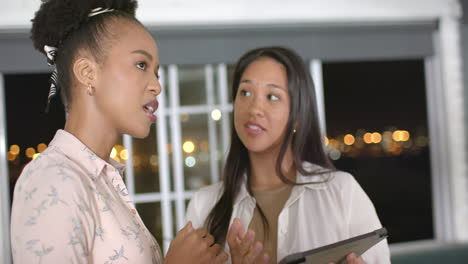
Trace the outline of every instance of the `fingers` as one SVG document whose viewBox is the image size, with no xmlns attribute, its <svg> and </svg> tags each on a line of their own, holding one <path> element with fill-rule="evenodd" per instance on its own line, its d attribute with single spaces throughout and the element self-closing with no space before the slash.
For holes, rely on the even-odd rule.
<svg viewBox="0 0 468 264">
<path fill-rule="evenodd" d="M 188 235 L 194 230 L 192 224 L 190 220 L 176 235 L 176 237 L 180 236 L 180 237 L 183 241 L 187 236 Z"/>
<path fill-rule="evenodd" d="M 195 230 L 195 235 L 198 237 L 202 237 L 204 238 L 208 233 L 207 229 L 203 227 Z"/>
<path fill-rule="evenodd" d="M 264 253 L 264 254 L 260 256 L 260 260 L 257 263 L 267 264 L 270 263 L 270 256 L 266 253 Z"/>
<path fill-rule="evenodd" d="M 223 251 L 217 255 L 215 259 L 215 263 L 218 263 L 223 264 L 228 260 L 228 256 L 226 252 Z"/>
<path fill-rule="evenodd" d="M 253 245 L 255 241 L 255 232 L 252 230 L 248 230 L 244 237 L 240 242 L 237 249 L 239 253 L 239 255 L 244 256 L 247 254 Z"/>
<path fill-rule="evenodd" d="M 262 243 L 258 242 L 255 243 L 255 244 L 250 247 L 248 252 L 244 259 L 245 259 L 245 263 L 257 263 L 257 258 L 258 260 L 263 250 L 263 246 Z"/>
<path fill-rule="evenodd" d="M 190 221 L 184 226 L 185 227 L 181 229 L 177 234 L 179 234 L 183 236 L 184 237 L 188 234 L 190 234 L 193 230 L 192 222 Z"/>
<path fill-rule="evenodd" d="M 244 235 L 243 232 L 243 226 L 241 221 L 237 218 L 235 218 L 228 232 L 227 237 L 227 241 L 230 247 L 236 246 L 236 242 L 241 239 L 242 239 Z"/>
<path fill-rule="evenodd" d="M 349 264 L 364 264 L 364 262 L 362 258 L 363 257 L 359 257 L 359 258 L 354 254 L 356 253 L 350 253 L 346 258 L 346 262 Z"/>
</svg>

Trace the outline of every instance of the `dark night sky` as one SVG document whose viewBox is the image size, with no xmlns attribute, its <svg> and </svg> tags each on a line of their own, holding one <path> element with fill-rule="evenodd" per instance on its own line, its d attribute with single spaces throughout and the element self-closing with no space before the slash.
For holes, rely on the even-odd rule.
<svg viewBox="0 0 468 264">
<path fill-rule="evenodd" d="M 53 99 L 48 115 L 45 113 L 45 109 L 49 87 L 48 81 L 50 76 L 50 72 L 45 74 L 9 75 L 5 75 L 5 92 L 7 115 L 8 145 L 18 144 L 23 151 L 26 147 L 35 147 L 40 143 L 49 143 L 58 128 L 63 128 L 65 119 L 63 108 L 58 95 Z"/>
<path fill-rule="evenodd" d="M 424 71 L 424 65 L 422 60 L 408 60 L 404 61 L 370 62 L 327 63 L 323 67 L 325 101 L 327 125 L 327 131 L 330 136 L 337 136 L 336 131 L 341 131 L 354 134 L 357 129 L 364 129 L 375 132 L 381 132 L 390 126 L 415 132 L 421 128 L 425 130 L 427 122 Z"/>
</svg>

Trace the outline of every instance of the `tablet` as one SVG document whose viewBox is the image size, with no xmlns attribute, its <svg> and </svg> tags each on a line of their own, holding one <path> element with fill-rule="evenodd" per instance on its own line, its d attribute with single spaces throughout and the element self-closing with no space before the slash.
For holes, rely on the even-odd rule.
<svg viewBox="0 0 468 264">
<path fill-rule="evenodd" d="M 333 262 L 337 264 L 346 263 L 346 256 L 349 254 L 354 252 L 358 256 L 360 256 L 370 248 L 379 242 L 388 237 L 387 231 L 385 228 L 381 228 L 374 231 L 338 242 L 314 249 L 289 255 L 282 259 L 279 263 L 282 264 L 295 264 L 299 263 L 316 264 L 326 264 Z"/>
</svg>

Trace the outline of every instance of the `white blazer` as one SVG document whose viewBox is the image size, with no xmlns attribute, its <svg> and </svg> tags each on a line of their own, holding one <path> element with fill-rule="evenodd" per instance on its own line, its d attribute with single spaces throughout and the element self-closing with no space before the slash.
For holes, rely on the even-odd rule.
<svg viewBox="0 0 468 264">
<path fill-rule="evenodd" d="M 315 248 L 373 231 L 381 227 L 381 224 L 371 201 L 352 175 L 340 171 L 331 173 L 330 181 L 325 183 L 301 185 L 294 186 L 290 196 L 280 214 L 278 221 L 278 239 L 277 258 L 278 262 L 287 255 Z M 186 222 L 192 221 L 194 228 L 203 227 L 206 218 L 222 193 L 223 182 L 202 188 L 195 193 L 189 204 L 186 215 Z M 255 199 L 248 192 L 244 183 L 234 203 L 232 216 L 230 220 L 230 226 L 234 218 L 240 218 L 246 230 L 252 218 L 255 206 Z M 383 240 L 362 255 L 366 264 L 385 264 L 390 263 L 390 255 L 387 241 Z M 319 176 L 303 176 L 298 171 L 296 181 L 300 183 L 324 180 Z M 320 167 L 309 163 L 303 163 L 309 169 Z M 224 250 L 229 254 L 227 242 Z"/>
</svg>

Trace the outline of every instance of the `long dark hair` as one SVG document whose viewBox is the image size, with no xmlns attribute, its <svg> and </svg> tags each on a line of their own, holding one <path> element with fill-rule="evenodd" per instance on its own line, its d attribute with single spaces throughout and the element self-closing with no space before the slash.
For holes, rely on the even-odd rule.
<svg viewBox="0 0 468 264">
<path fill-rule="evenodd" d="M 315 89 L 310 74 L 301 57 L 293 51 L 284 47 L 263 47 L 249 51 L 239 59 L 235 67 L 232 88 L 233 101 L 235 101 L 241 77 L 248 66 L 254 61 L 260 58 L 267 57 L 273 59 L 281 64 L 286 68 L 288 81 L 288 91 L 290 98 L 290 109 L 285 138 L 278 155 L 275 168 L 278 176 L 284 182 L 291 185 L 297 184 L 283 175 L 281 168 L 288 146 L 291 145 L 293 156 L 293 166 L 303 175 L 323 175 L 335 169 L 324 151 L 317 112 Z M 213 208 L 207 218 L 205 224 L 210 233 L 214 236 L 216 242 L 224 245 L 235 200 L 244 181 L 244 174 L 249 175 L 250 165 L 248 151 L 240 139 L 234 126 L 234 120 L 232 120 L 231 143 L 223 173 L 223 191 L 222 195 Z M 309 170 L 302 165 L 304 161 L 321 166 L 320 169 Z M 268 224 L 262 211 L 257 205 L 264 223 Z"/>
</svg>

